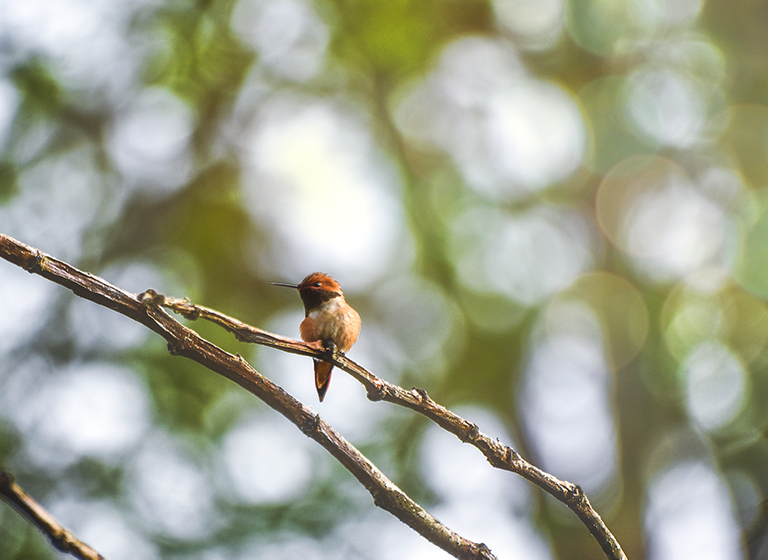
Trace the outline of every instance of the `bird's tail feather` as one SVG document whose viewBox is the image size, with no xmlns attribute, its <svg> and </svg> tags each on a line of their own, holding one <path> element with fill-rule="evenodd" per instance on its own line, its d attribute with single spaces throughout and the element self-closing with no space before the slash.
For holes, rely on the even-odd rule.
<svg viewBox="0 0 768 560">
<path fill-rule="evenodd" d="M 320 402 L 322 402 L 329 386 L 333 365 L 327 362 L 320 360 L 314 360 L 315 383 Z"/>
</svg>

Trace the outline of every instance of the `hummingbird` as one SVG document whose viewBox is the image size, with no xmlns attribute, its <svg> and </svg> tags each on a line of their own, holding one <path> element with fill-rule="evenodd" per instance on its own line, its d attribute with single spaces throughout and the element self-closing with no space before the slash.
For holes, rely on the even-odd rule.
<svg viewBox="0 0 768 560">
<path fill-rule="evenodd" d="M 304 342 L 319 342 L 328 350 L 346 353 L 357 340 L 361 326 L 360 316 L 346 301 L 339 284 L 327 274 L 316 272 L 307 276 L 297 285 L 282 283 L 271 283 L 275 285 L 297 289 L 305 309 L 305 317 L 300 326 L 300 335 Z M 320 402 L 322 402 L 329 386 L 333 365 L 323 360 L 314 359 L 315 383 Z"/>
</svg>

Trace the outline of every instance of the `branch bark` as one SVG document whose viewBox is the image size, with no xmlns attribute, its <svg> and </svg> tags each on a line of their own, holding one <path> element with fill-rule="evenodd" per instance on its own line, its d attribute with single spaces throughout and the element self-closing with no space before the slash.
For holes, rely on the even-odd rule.
<svg viewBox="0 0 768 560">
<path fill-rule="evenodd" d="M 0 256 L 24 269 L 70 289 L 77 295 L 118 312 L 144 325 L 164 338 L 172 355 L 184 356 L 233 381 L 259 398 L 291 421 L 306 435 L 317 442 L 341 463 L 371 494 L 376 505 L 389 512 L 431 542 L 458 558 L 491 560 L 496 558 L 485 544 L 469 541 L 446 527 L 410 498 L 382 473 L 379 469 L 314 412 L 258 372 L 238 355 L 228 353 L 201 337 L 172 318 L 159 306 L 160 296 L 149 290 L 140 296 L 123 290 L 94 275 L 81 271 L 66 263 L 0 233 Z"/>
<path fill-rule="evenodd" d="M 44 534 L 55 548 L 63 552 L 68 553 L 82 560 L 105 560 L 102 555 L 75 537 L 70 531 L 63 527 L 39 504 L 32 498 L 16 483 L 12 474 L 6 471 L 0 471 L 0 496 Z"/>
<path fill-rule="evenodd" d="M 36 273 L 71 290 L 76 294 L 134 319 L 164 337 L 172 354 L 188 357 L 244 387 L 293 422 L 307 435 L 322 445 L 369 490 L 376 504 L 394 515 L 430 541 L 458 558 L 494 558 L 487 546 L 468 541 L 445 527 L 409 498 L 348 442 L 308 408 L 261 375 L 241 358 L 225 352 L 174 320 L 160 308 L 166 307 L 190 319 L 202 318 L 213 322 L 234 334 L 238 339 L 301 355 L 325 359 L 351 375 L 365 386 L 370 401 L 382 400 L 408 408 L 422 414 L 464 442 L 475 446 L 494 467 L 514 472 L 540 487 L 570 508 L 586 526 L 610 560 L 625 560 L 627 556 L 578 485 L 558 479 L 526 461 L 513 449 L 482 433 L 476 425 L 465 420 L 433 401 L 423 389 L 407 391 L 375 376 L 343 355 L 329 353 L 317 345 L 294 340 L 263 331 L 211 309 L 195 305 L 186 300 L 167 298 L 150 290 L 138 295 L 132 294 L 0 233 L 0 256 L 32 273 Z"/>
<path fill-rule="evenodd" d="M 340 369 L 350 374 L 366 388 L 368 399 L 372 401 L 385 401 L 411 409 L 425 416 L 464 442 L 477 448 L 492 466 L 515 473 L 535 484 L 570 508 L 588 529 L 603 550 L 607 558 L 614 560 L 625 560 L 626 556 L 617 540 L 591 505 L 587 496 L 578 485 L 559 479 L 526 461 L 512 448 L 482 433 L 476 424 L 467 421 L 434 401 L 425 390 L 416 388 L 407 391 L 376 376 L 342 354 L 330 353 L 318 345 L 279 336 L 249 325 L 210 308 L 193 304 L 186 299 L 167 298 L 150 290 L 142 294 L 152 299 L 155 304 L 168 308 L 190 320 L 204 319 L 213 322 L 233 334 L 238 340 L 262 345 L 305 356 L 327 360 Z"/>
</svg>

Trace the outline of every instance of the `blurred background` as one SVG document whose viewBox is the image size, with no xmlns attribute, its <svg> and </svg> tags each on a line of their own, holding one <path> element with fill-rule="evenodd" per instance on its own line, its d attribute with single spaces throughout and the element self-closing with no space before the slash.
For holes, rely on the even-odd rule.
<svg viewBox="0 0 768 560">
<path fill-rule="evenodd" d="M 765 507 L 768 490 L 768 189 L 768 7 L 759 1 L 647 0 L 367 0 L 126 0 L 0 0 L 0 231 L 137 293 L 149 288 L 217 309 L 256 326 L 296 338 L 303 311 L 298 295 L 267 282 L 298 282 L 313 270 L 332 274 L 363 318 L 362 334 L 350 357 L 381 377 L 408 389 L 416 385 L 543 469 L 582 486 L 631 559 L 768 559 Z M 322 449 L 252 396 L 201 366 L 169 355 L 162 340 L 136 323 L 0 261 L 0 463 L 66 526 L 110 559 L 428 559 L 448 556 L 373 504 L 367 492 Z M 240 343 L 202 321 L 190 326 L 228 351 L 237 353 L 324 417 L 418 502 L 463 537 L 486 543 L 500 559 L 593 559 L 603 555 L 584 527 L 564 506 L 512 474 L 492 470 L 479 453 L 409 411 L 367 401 L 362 386 L 337 370 L 324 403 L 317 403 L 310 360 Z M 42 536 L 4 503 L 0 507 L 0 560 L 58 558 Z"/>
</svg>

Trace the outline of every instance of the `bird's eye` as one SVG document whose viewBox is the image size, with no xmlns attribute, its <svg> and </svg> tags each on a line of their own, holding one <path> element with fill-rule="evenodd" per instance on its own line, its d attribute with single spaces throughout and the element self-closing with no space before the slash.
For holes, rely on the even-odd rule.
<svg viewBox="0 0 768 560">
<path fill-rule="evenodd" d="M 315 282 L 313 285 L 313 287 L 317 287 L 317 288 L 321 287 L 321 282 Z"/>
</svg>

